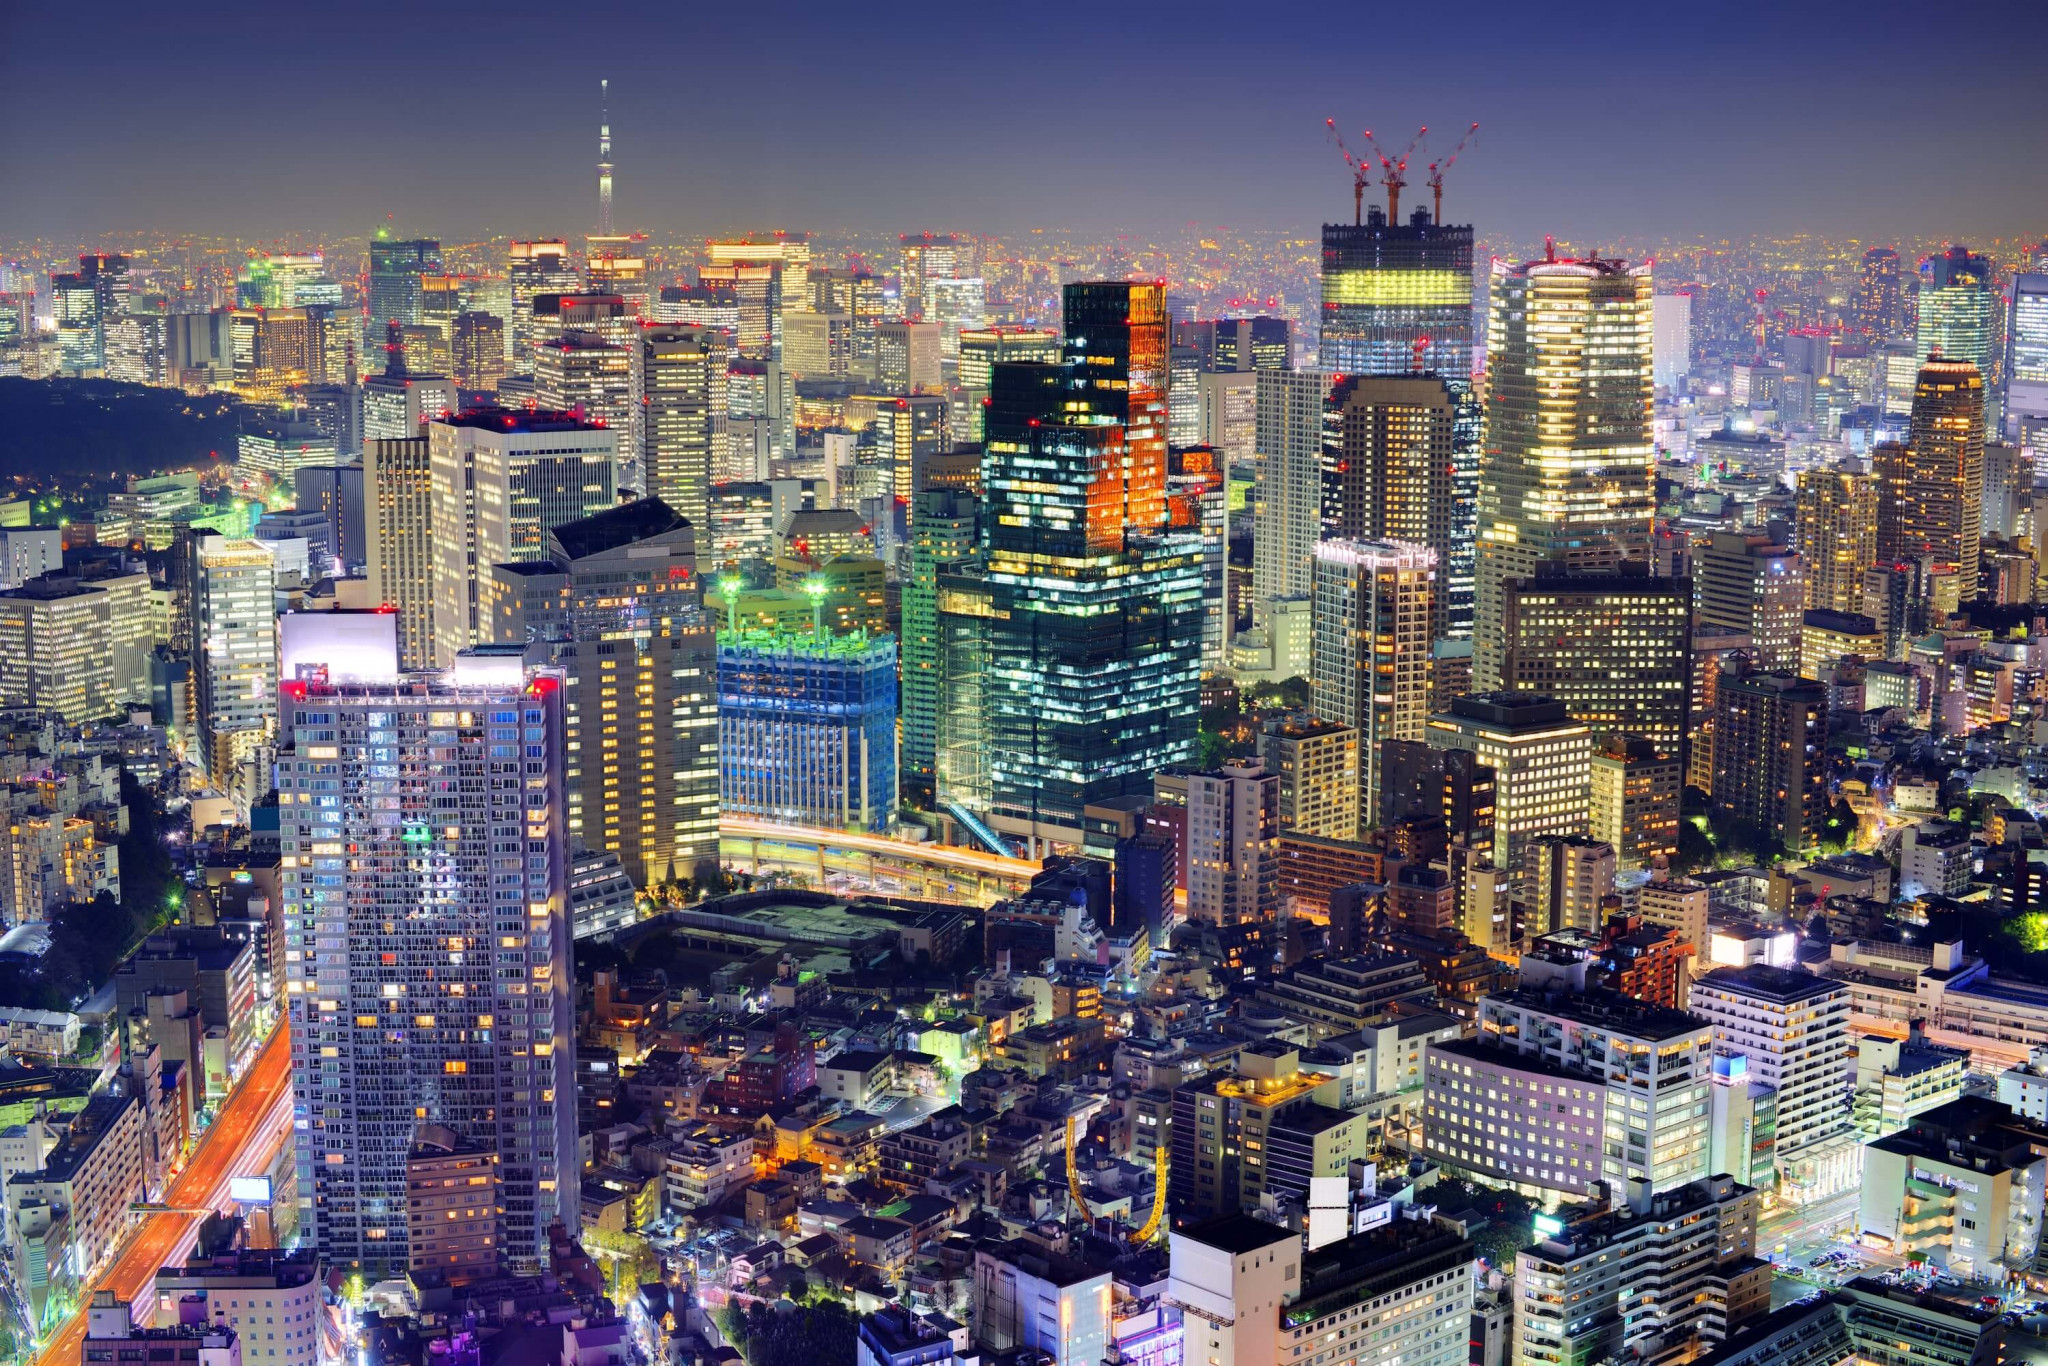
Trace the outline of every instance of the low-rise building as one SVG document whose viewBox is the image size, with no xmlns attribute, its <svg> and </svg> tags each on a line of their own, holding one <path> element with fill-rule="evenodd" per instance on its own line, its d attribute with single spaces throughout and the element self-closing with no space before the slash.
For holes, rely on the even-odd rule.
<svg viewBox="0 0 2048 1366">
<path fill-rule="evenodd" d="M 1911 1118 L 1904 1129 L 1866 1145 L 1859 1211 L 1859 1232 L 1865 1243 L 1900 1257 L 1925 1259 L 1964 1277 L 1998 1278 L 2006 1271 L 2033 1271 L 2040 1243 L 2044 1182 L 2048 1171 L 2048 1126 L 2013 1115 L 2006 1107 L 1981 1097 L 1964 1097 Z"/>
</svg>

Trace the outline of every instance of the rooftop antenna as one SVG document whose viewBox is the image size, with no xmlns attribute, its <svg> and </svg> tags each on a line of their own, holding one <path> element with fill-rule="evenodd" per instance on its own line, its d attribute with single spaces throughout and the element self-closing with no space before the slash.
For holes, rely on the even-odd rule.
<svg viewBox="0 0 2048 1366">
<path fill-rule="evenodd" d="M 598 165 L 599 206 L 599 234 L 605 236 L 613 235 L 613 194 L 612 185 L 613 171 L 608 111 L 608 77 L 600 82 L 601 92 L 600 159 Z"/>
</svg>

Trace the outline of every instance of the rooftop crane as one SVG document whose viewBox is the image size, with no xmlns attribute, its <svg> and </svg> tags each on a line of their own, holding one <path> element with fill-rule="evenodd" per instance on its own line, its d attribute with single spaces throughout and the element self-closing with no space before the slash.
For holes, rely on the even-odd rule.
<svg viewBox="0 0 2048 1366">
<path fill-rule="evenodd" d="M 1390 224 L 1398 222 L 1398 203 L 1401 189 L 1406 185 L 1406 173 L 1412 154 L 1428 130 L 1425 124 L 1398 157 L 1390 156 L 1378 146 L 1370 129 L 1365 132 L 1367 143 L 1380 163 L 1382 182 L 1388 193 L 1388 219 Z"/>
<path fill-rule="evenodd" d="M 1444 174 L 1455 161 L 1476 133 L 1480 124 L 1474 122 L 1446 157 L 1430 163 L 1426 183 L 1431 187 L 1434 197 L 1434 221 L 1440 225 L 1443 221 L 1441 207 Z"/>
<path fill-rule="evenodd" d="M 1351 152 L 1332 118 L 1327 118 L 1326 125 L 1330 134 L 1335 140 L 1346 163 L 1354 173 L 1354 225 L 1362 224 L 1362 201 L 1364 192 L 1369 184 L 1370 161 L 1356 156 Z"/>
</svg>

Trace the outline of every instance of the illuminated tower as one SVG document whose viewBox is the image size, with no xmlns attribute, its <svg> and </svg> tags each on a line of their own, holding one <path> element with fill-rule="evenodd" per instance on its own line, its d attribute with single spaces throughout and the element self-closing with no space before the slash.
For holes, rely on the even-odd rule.
<svg viewBox="0 0 2048 1366">
<path fill-rule="evenodd" d="M 1434 375 L 1353 376 L 1338 380 L 1329 402 L 1335 460 L 1323 477 L 1323 524 L 1326 535 L 1358 541 L 1399 541 L 1431 548 L 1439 569 L 1454 561 L 1454 449 L 1459 400 L 1448 381 Z M 1433 635 L 1444 635 L 1448 601 L 1440 578 L 1434 606 Z"/>
<path fill-rule="evenodd" d="M 1452 457 L 1450 553 L 1444 561 L 1443 619 L 1453 635 L 1470 634 L 1475 504 L 1480 465 L 1482 414 L 1473 383 L 1473 227 L 1434 223 L 1428 210 L 1416 209 L 1405 226 L 1393 223 L 1375 206 L 1361 224 L 1326 224 L 1323 229 L 1322 296 L 1319 368 L 1336 373 L 1378 376 L 1429 373 L 1440 376 L 1451 390 L 1454 408 Z"/>
<path fill-rule="evenodd" d="M 1798 477 L 1796 508 L 1796 546 L 1804 561 L 1806 589 L 1805 609 L 1848 613 L 1862 612 L 1864 574 L 1877 560 L 1878 490 L 1872 477 L 1838 468 L 1803 471 Z"/>
<path fill-rule="evenodd" d="M 1985 426 L 1983 375 L 1968 361 L 1930 358 L 1918 373 L 1907 444 L 1883 443 L 1873 450 L 1872 462 L 1879 489 L 1876 540 L 1877 559 L 1884 563 L 1928 560 L 1955 567 L 1959 600 L 1966 604 L 1976 596 L 1978 583 Z"/>
<path fill-rule="evenodd" d="M 2037 271 L 2019 273 L 2014 279 L 2006 368 L 2007 400 L 2005 408 L 2013 437 L 2023 445 L 2038 451 L 2048 449 L 2043 433 L 2048 431 L 2048 274 Z"/>
<path fill-rule="evenodd" d="M 719 329 L 686 325 L 659 325 L 644 329 L 639 339 L 644 394 L 642 472 L 647 493 L 662 500 L 708 540 L 710 527 L 707 497 L 715 464 L 715 448 L 721 434 L 727 405 L 729 337 Z"/>
<path fill-rule="evenodd" d="M 1954 244 L 1946 251 L 1921 261 L 1917 342 L 1919 355 L 1972 363 L 1983 377 L 1984 431 L 1995 432 L 2002 430 L 1996 383 L 1999 357 L 1995 353 L 1996 317 L 2002 306 L 1995 284 L 1992 261 Z"/>
<path fill-rule="evenodd" d="M 1437 554 L 1432 547 L 1406 542 L 1333 539 L 1316 546 L 1313 568 L 1312 704 L 1317 717 L 1358 731 L 1360 790 L 1365 809 L 1377 809 L 1387 740 L 1422 741 L 1430 712 L 1434 603 L 1439 585 Z"/>
<path fill-rule="evenodd" d="M 1652 436 L 1652 284 L 1649 266 L 1602 258 L 1563 260 L 1551 254 L 1536 262 L 1494 265 L 1489 332 L 1485 462 L 1479 484 L 1475 594 L 1473 690 L 1488 693 L 1501 687 L 1502 583 L 1510 577 L 1526 577 L 1547 561 L 1602 565 L 1646 544 L 1653 523 L 1655 447 Z"/>
<path fill-rule="evenodd" d="M 598 165 L 599 217 L 599 234 L 605 236 L 613 235 L 613 171 L 608 110 L 608 79 L 601 79 L 600 159 Z"/>
<path fill-rule="evenodd" d="M 982 470 L 987 510 L 982 523 L 990 600 L 986 711 L 992 824 L 1004 833 L 1074 845 L 1084 843 L 1083 808 L 1104 799 L 1147 793 L 1159 768 L 1192 759 L 1198 707 L 1203 575 L 1201 533 L 1168 528 L 1165 461 L 1167 333 L 1163 286 L 1147 282 L 1069 284 L 1065 289 L 1065 362 L 995 364 Z"/>
<path fill-rule="evenodd" d="M 553 239 L 533 241 L 513 241 L 509 248 L 507 273 L 511 295 L 512 362 L 515 373 L 530 374 L 536 329 L 544 326 L 536 320 L 534 301 L 541 295 L 575 294 L 581 282 L 565 241 Z"/>
<path fill-rule="evenodd" d="M 430 239 L 392 240 L 387 229 L 379 229 L 369 243 L 370 264 L 368 310 L 362 355 L 368 357 L 385 355 L 386 329 L 391 322 L 415 327 L 423 322 L 424 276 L 443 274 L 443 259 L 440 242 Z"/>
</svg>

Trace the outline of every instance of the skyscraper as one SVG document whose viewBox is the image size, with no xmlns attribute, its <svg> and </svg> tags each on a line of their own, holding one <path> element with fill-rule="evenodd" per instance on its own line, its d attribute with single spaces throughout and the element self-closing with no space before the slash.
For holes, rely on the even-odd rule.
<svg viewBox="0 0 2048 1366">
<path fill-rule="evenodd" d="M 546 1266 L 548 1224 L 577 1218 L 575 1068 L 560 684 L 552 674 L 525 677 L 516 652 L 461 655 L 446 676 L 398 675 L 395 658 L 353 675 L 285 680 L 278 771 L 282 909 L 289 942 L 307 946 L 287 963 L 301 1225 L 326 1264 L 376 1277 L 408 1265 L 407 1156 L 420 1125 L 439 1125 L 496 1153 L 503 1196 L 499 1246 L 515 1270 Z"/>
<path fill-rule="evenodd" d="M 1563 260 L 1551 255 L 1537 262 L 1494 265 L 1489 333 L 1485 460 L 1479 485 L 1475 594 L 1473 687 L 1482 693 L 1501 687 L 1502 584 L 1551 560 L 1600 563 L 1646 542 L 1653 522 L 1655 448 L 1650 428 L 1653 377 L 1650 268 L 1612 259 Z"/>
<path fill-rule="evenodd" d="M 599 202 L 598 233 L 607 236 L 613 234 L 613 170 L 608 105 L 608 79 L 601 79 L 601 112 L 598 172 L 598 196 Z"/>
<path fill-rule="evenodd" d="M 1917 342 L 1919 355 L 1972 364 L 1985 379 L 1983 429 L 1990 433 L 2003 431 L 1998 391 L 1994 381 L 1999 369 L 1995 343 L 2000 301 L 1991 260 L 1954 244 L 1944 252 L 1925 258 L 1920 264 Z"/>
<path fill-rule="evenodd" d="M 1907 444 L 1883 443 L 1873 450 L 1872 465 L 1878 488 L 1876 550 L 1879 563 L 1930 560 L 1956 569 L 1959 599 L 1966 603 L 1976 596 L 1979 575 L 1985 430 L 1984 379 L 1978 367 L 1968 361 L 1930 358 L 1918 373 Z"/>
<path fill-rule="evenodd" d="M 704 536 L 709 534 L 707 495 L 713 474 L 715 450 L 724 427 L 730 340 L 716 329 L 686 325 L 660 325 L 643 330 L 639 341 L 644 402 L 644 443 L 641 472 L 649 495 L 661 499 Z"/>
<path fill-rule="evenodd" d="M 368 300 L 363 356 L 382 355 L 388 324 L 395 322 L 405 326 L 422 324 L 423 276 L 443 273 L 443 259 L 440 242 L 431 239 L 393 240 L 386 229 L 380 228 L 369 243 L 370 262 Z"/>
<path fill-rule="evenodd" d="M 2015 276 L 2007 336 L 2006 411 L 2010 436 L 2036 451 L 2048 451 L 2048 273 L 2029 271 Z"/>
<path fill-rule="evenodd" d="M 1827 732 L 1827 688 L 1785 672 L 1751 672 L 1738 675 L 1722 674 L 1716 688 L 1711 790 L 1715 813 L 1762 842 L 1795 850 L 1816 845 L 1826 816 L 1825 747 Z"/>
<path fill-rule="evenodd" d="M 1809 610 L 1862 612 L 1864 575 L 1877 559 L 1878 486 L 1872 477 L 1845 469 L 1813 469 L 1799 473 L 1797 485 L 1795 546 L 1801 555 L 1805 576 L 1805 607 Z"/>
<path fill-rule="evenodd" d="M 995 366 L 983 464 L 984 528 L 990 605 L 986 707 L 993 824 L 1009 833 L 1080 844 L 1086 803 L 1146 791 L 1157 769 L 1193 756 L 1203 607 L 1201 534 L 1168 529 L 1166 497 L 1166 319 L 1161 285 L 1122 282 L 1067 285 L 1065 292 L 1065 361 L 1056 367 L 1017 362 Z"/>
<path fill-rule="evenodd" d="M 363 487 L 366 572 L 370 596 L 376 604 L 396 609 L 401 666 L 409 671 L 430 668 L 434 657 L 434 550 L 431 463 L 426 435 L 398 439 L 368 441 L 363 452 Z"/>
<path fill-rule="evenodd" d="M 1704 631 L 1748 633 L 1762 668 L 1796 670 L 1800 658 L 1801 622 L 1805 604 L 1803 564 L 1798 554 L 1761 532 L 1716 532 L 1694 558 L 1695 615 Z"/>
<path fill-rule="evenodd" d="M 1224 926 L 1274 920 L 1279 906 L 1280 777 L 1254 760 L 1189 776 L 1186 837 L 1188 854 L 1188 913 L 1189 919 Z"/>
<path fill-rule="evenodd" d="M 1454 559 L 1454 473 L 1458 400 L 1448 381 L 1433 375 L 1406 376 L 1348 376 L 1337 381 L 1329 400 L 1334 445 L 1324 482 L 1323 524 L 1326 535 L 1360 541 L 1397 541 L 1426 546 L 1435 553 L 1439 574 L 1432 633 L 1445 635 L 1450 607 L 1442 570 Z"/>
<path fill-rule="evenodd" d="M 1653 377 L 1656 387 L 1675 390 L 1689 373 L 1692 344 L 1692 295 L 1686 292 L 1653 296 Z"/>
<path fill-rule="evenodd" d="M 535 557 L 543 551 L 549 530 L 604 510 L 615 503 L 618 432 L 562 412 L 486 409 L 452 416 L 427 424 L 430 471 L 434 658 L 437 663 L 451 662 L 458 651 L 491 639 L 484 590 L 490 565 Z"/>
<path fill-rule="evenodd" d="M 1883 340 L 1896 333 L 1902 320 L 1901 269 L 1898 251 L 1889 247 L 1873 247 L 1864 254 L 1859 282 L 1852 303 L 1852 317 L 1856 328 L 1874 340 Z"/>
<path fill-rule="evenodd" d="M 1642 561 L 1628 561 L 1612 572 L 1571 574 L 1552 564 L 1527 577 L 1508 580 L 1503 588 L 1503 678 L 1507 687 L 1526 693 L 1546 694 L 1563 702 L 1571 718 L 1589 725 L 1596 741 L 1615 732 L 1648 738 L 1660 753 L 1675 759 L 1681 754 L 1687 731 L 1692 584 L 1684 578 L 1653 577 Z"/>
<path fill-rule="evenodd" d="M 512 336 L 511 361 L 514 373 L 530 374 L 536 329 L 535 300 L 542 295 L 572 294 L 580 288 L 580 279 L 566 242 L 558 238 L 532 241 L 514 241 L 509 245 L 507 273 L 511 299 L 510 325 Z"/>
<path fill-rule="evenodd" d="M 1255 463 L 1259 481 L 1254 533 L 1253 618 L 1263 625 L 1273 600 L 1306 597 L 1312 590 L 1316 547 L 1324 533 L 1326 442 L 1332 375 L 1319 370 L 1287 371 L 1261 370 L 1256 373 Z"/>
<path fill-rule="evenodd" d="M 495 393 L 505 375 L 506 349 L 504 321 L 496 315 L 477 311 L 459 313 L 454 320 L 453 350 L 453 378 L 460 388 Z"/>
<path fill-rule="evenodd" d="M 1386 740 L 1423 740 L 1430 712 L 1434 601 L 1440 585 L 1437 553 L 1427 546 L 1391 541 L 1328 540 L 1315 548 L 1312 614 L 1312 706 L 1317 717 L 1358 731 L 1360 811 L 1378 810 Z"/>
<path fill-rule="evenodd" d="M 534 351 L 534 400 L 540 408 L 559 413 L 573 413 L 593 424 L 617 431 L 623 448 L 635 424 L 639 400 L 635 385 L 636 357 L 625 348 L 591 332 L 568 331 L 537 344 Z M 619 482 L 631 485 L 632 481 L 622 473 Z"/>
<path fill-rule="evenodd" d="M 1504 691 L 1453 698 L 1450 711 L 1430 716 L 1425 737 L 1432 748 L 1470 751 L 1494 776 L 1494 837 L 1490 856 L 1492 867 L 1513 870 L 1522 868 L 1524 841 L 1536 835 L 1584 835 L 1590 818 L 1591 728 L 1570 718 L 1562 701 L 1538 694 Z"/>
<path fill-rule="evenodd" d="M 1472 619 L 1473 550 L 1483 422 L 1473 381 L 1473 227 L 1433 223 L 1427 210 L 1415 209 L 1406 226 L 1394 224 L 1374 206 L 1363 224 L 1325 224 L 1322 235 L 1321 327 L 1318 362 L 1324 370 L 1345 374 L 1397 375 L 1424 372 L 1439 376 L 1450 389 L 1455 410 L 1452 469 L 1451 556 L 1443 563 L 1445 620 L 1453 634 L 1470 634 Z"/>
<path fill-rule="evenodd" d="M 929 788 L 935 776 L 941 669 L 938 602 L 940 577 L 977 558 L 980 543 L 979 500 L 966 490 L 940 489 L 915 494 L 910 512 L 910 574 L 902 589 L 901 683 L 902 771 L 906 779 Z"/>
<path fill-rule="evenodd" d="M 542 556 L 486 568 L 492 580 L 492 636 L 500 645 L 544 644 L 563 679 L 567 829 L 573 846 L 616 854 L 635 885 L 645 887 L 674 878 L 700 878 L 717 867 L 718 774 L 714 620 L 702 608 L 693 529 L 662 501 L 650 497 L 551 528 Z"/>
<path fill-rule="evenodd" d="M 192 539 L 191 601 L 198 739 L 201 759 L 215 788 L 226 792 L 239 766 L 272 739 L 277 713 L 275 562 L 270 548 L 262 542 L 230 538 L 204 531 Z"/>
<path fill-rule="evenodd" d="M 823 631 L 728 629 L 719 634 L 717 682 L 720 807 L 733 816 L 793 825 L 863 832 L 884 832 L 893 823 L 897 797 L 897 655 L 894 637 L 857 631 L 839 636 Z"/>
</svg>

